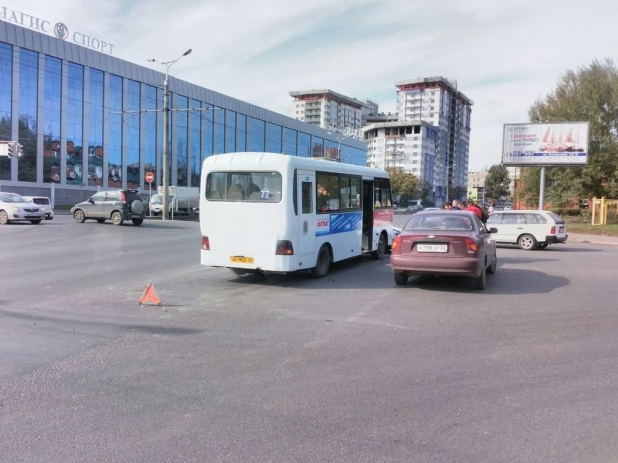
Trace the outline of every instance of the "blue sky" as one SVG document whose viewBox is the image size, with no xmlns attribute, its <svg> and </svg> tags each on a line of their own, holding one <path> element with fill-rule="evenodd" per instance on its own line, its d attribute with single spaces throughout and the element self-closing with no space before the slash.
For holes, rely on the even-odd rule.
<svg viewBox="0 0 618 463">
<path fill-rule="evenodd" d="M 161 60 L 173 59 L 190 47 L 194 52 L 174 66 L 172 75 L 290 116 L 292 103 L 287 91 L 315 88 L 328 88 L 358 98 L 370 98 L 379 102 L 381 110 L 394 112 L 396 105 L 396 81 L 439 74 L 458 81 L 458 88 L 473 100 L 470 170 L 478 170 L 500 161 L 502 124 L 527 120 L 527 109 L 536 99 L 551 90 L 563 71 L 608 57 L 618 61 L 618 35 L 614 31 L 618 8 L 607 0 L 574 1 L 570 0 L 519 1 L 514 4 L 492 0 L 443 1 L 415 0 L 262 0 L 181 0 L 172 4 L 159 0 L 87 2 L 80 0 L 4 0 L 4 6 L 68 25 L 114 43 L 116 56 L 157 69 L 161 66 L 145 62 L 151 57 Z"/>
</svg>

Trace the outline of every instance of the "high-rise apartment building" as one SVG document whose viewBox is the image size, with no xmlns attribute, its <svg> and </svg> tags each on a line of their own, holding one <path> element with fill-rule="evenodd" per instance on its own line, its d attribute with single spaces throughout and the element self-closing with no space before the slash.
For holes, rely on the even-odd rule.
<svg viewBox="0 0 618 463">
<path fill-rule="evenodd" d="M 367 163 L 368 167 L 383 168 L 392 167 L 401 168 L 406 172 L 417 176 L 423 181 L 427 181 L 430 185 L 434 185 L 436 168 L 435 164 L 438 135 L 438 128 L 426 122 L 418 120 L 414 121 L 380 122 L 363 127 L 364 139 L 368 146 L 367 157 Z"/>
<path fill-rule="evenodd" d="M 368 115 L 364 122 L 363 127 L 373 124 L 377 123 L 392 122 L 396 122 L 400 120 L 397 114 L 392 115 L 389 113 L 388 115 L 384 114 L 376 114 Z"/>
<path fill-rule="evenodd" d="M 363 121 L 371 114 L 378 114 L 378 103 L 368 100 L 363 101 L 340 94 L 328 89 L 318 89 L 320 90 L 294 91 L 288 92 L 294 99 L 292 106 L 292 116 L 301 121 L 318 126 L 325 129 L 340 132 L 359 129 L 363 126 Z"/>
<path fill-rule="evenodd" d="M 438 147 L 435 160 L 434 191 L 436 203 L 442 203 L 446 201 L 447 191 L 450 199 L 454 199 L 455 191 L 466 189 L 467 181 L 469 158 L 470 124 L 472 101 L 458 90 L 456 81 L 451 81 L 441 77 L 429 77 L 402 81 L 395 84 L 398 89 L 398 99 L 397 108 L 400 121 L 412 121 L 423 120 L 438 128 Z"/>
<path fill-rule="evenodd" d="M 468 189 L 475 188 L 485 188 L 485 181 L 489 171 L 485 170 L 478 172 L 469 172 L 468 177 Z"/>
</svg>

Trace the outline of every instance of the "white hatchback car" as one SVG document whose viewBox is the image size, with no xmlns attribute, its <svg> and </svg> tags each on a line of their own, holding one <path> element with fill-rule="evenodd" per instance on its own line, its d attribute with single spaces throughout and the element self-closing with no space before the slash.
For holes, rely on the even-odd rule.
<svg viewBox="0 0 618 463">
<path fill-rule="evenodd" d="M 545 249 L 549 244 L 563 243 L 567 241 L 568 236 L 564 219 L 551 211 L 531 210 L 507 210 L 491 213 L 488 218 L 487 225 L 497 229 L 498 233 L 492 233 L 492 236 L 497 243 L 506 244 L 516 244 L 523 250 Z"/>
<path fill-rule="evenodd" d="M 44 212 L 42 208 L 19 195 L 12 193 L 4 192 L 0 192 L 0 225 L 4 225 L 16 221 L 28 221 L 34 224 L 40 224 L 44 217 Z"/>
<path fill-rule="evenodd" d="M 40 206 L 43 210 L 45 214 L 45 220 L 52 220 L 54 217 L 54 212 L 51 203 L 50 199 L 48 197 L 38 196 L 24 196 L 24 198 Z"/>
</svg>

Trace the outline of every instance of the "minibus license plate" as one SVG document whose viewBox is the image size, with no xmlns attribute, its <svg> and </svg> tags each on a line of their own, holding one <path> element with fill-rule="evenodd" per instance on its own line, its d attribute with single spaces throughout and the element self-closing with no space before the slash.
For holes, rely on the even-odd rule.
<svg viewBox="0 0 618 463">
<path fill-rule="evenodd" d="M 254 258 L 250 257 L 238 256 L 231 256 L 230 258 L 231 262 L 235 263 L 252 264 L 254 263 Z"/>
</svg>

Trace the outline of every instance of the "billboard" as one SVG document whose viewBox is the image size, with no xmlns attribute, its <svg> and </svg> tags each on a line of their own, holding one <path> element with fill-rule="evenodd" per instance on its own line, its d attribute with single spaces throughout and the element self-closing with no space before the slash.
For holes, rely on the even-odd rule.
<svg viewBox="0 0 618 463">
<path fill-rule="evenodd" d="M 588 144 L 589 122 L 567 122 L 563 123 L 538 123 L 504 124 L 502 162 L 506 166 L 579 166 L 587 164 L 588 154 Z"/>
</svg>

